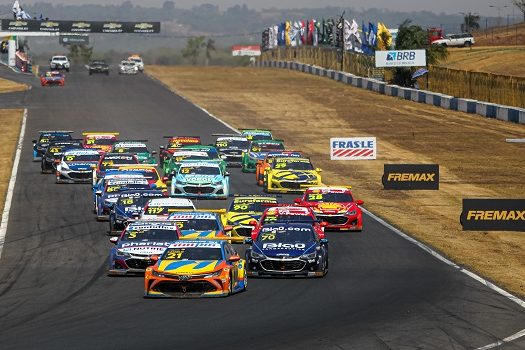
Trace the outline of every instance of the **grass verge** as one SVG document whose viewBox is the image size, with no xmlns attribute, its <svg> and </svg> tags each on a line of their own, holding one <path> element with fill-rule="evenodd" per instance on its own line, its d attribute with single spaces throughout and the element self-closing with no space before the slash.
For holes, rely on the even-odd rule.
<svg viewBox="0 0 525 350">
<path fill-rule="evenodd" d="M 162 81 L 175 91 L 208 110 L 236 128 L 262 127 L 271 128 L 277 137 L 285 139 L 288 148 L 305 150 L 317 166 L 324 168 L 324 183 L 353 185 L 356 197 L 364 200 L 367 208 L 418 239 L 434 247 L 457 262 L 496 282 L 508 290 L 521 296 L 525 296 L 525 253 L 525 234 L 512 232 L 462 232 L 459 220 L 462 198 L 524 198 L 525 161 L 525 144 L 510 144 L 505 142 L 505 138 L 525 138 L 525 126 L 493 120 L 416 103 L 377 94 L 323 78 L 286 70 L 266 69 L 209 67 L 154 67 L 148 69 L 149 74 Z M 384 163 L 440 163 L 441 183 L 439 191 L 383 191 L 381 183 Z M 338 162 L 329 160 L 329 137 L 376 136 L 378 140 L 378 159 L 374 161 Z"/>
</svg>

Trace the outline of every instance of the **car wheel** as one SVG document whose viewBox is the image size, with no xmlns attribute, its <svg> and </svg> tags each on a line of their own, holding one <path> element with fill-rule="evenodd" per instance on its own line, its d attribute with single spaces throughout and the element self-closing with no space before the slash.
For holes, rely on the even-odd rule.
<svg viewBox="0 0 525 350">
<path fill-rule="evenodd" d="M 465 47 L 471 47 L 472 43 L 470 41 L 466 41 L 464 44 Z"/>
</svg>

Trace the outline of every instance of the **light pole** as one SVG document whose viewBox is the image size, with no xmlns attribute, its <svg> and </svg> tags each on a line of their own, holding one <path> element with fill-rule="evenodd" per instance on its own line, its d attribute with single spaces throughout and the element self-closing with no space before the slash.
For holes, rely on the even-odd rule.
<svg viewBox="0 0 525 350">
<path fill-rule="evenodd" d="M 494 8 L 497 9 L 498 16 L 497 17 L 497 24 L 498 28 L 500 26 L 501 10 L 510 6 L 506 5 L 502 5 L 504 6 L 498 5 L 489 5 L 490 8 Z"/>
</svg>

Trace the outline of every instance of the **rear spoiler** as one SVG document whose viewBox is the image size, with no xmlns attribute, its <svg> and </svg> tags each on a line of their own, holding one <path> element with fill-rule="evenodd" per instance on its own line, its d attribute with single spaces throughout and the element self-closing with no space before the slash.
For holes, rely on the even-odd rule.
<svg viewBox="0 0 525 350">
<path fill-rule="evenodd" d="M 224 209 L 198 209 L 194 210 L 182 209 L 175 209 L 171 212 L 202 212 L 209 213 L 226 214 L 228 210 Z M 180 197 L 174 196 L 170 196 L 170 198 L 182 198 Z"/>
<path fill-rule="evenodd" d="M 38 131 L 38 133 L 74 133 L 74 131 L 62 130 L 51 130 L 45 131 L 46 130 L 42 131 Z"/>
<path fill-rule="evenodd" d="M 118 132 L 83 132 L 82 134 L 83 136 L 94 135 L 113 135 L 117 136 L 121 134 Z"/>
<path fill-rule="evenodd" d="M 227 133 L 223 134 L 218 133 L 216 134 L 212 134 L 212 136 L 219 137 L 244 137 L 240 134 L 225 134 Z"/>
<path fill-rule="evenodd" d="M 251 237 L 227 237 L 199 238 L 192 238 L 180 237 L 179 240 L 185 240 L 200 241 L 198 240 L 207 241 L 229 241 L 239 243 L 247 243 L 247 240 Z"/>
<path fill-rule="evenodd" d="M 271 197 L 280 198 L 283 196 L 280 194 L 255 194 L 251 193 L 253 194 L 230 194 L 229 197 Z"/>
<path fill-rule="evenodd" d="M 170 139 L 175 137 L 180 138 L 196 138 L 200 139 L 202 137 L 198 136 L 173 136 L 165 135 L 167 136 L 163 136 L 163 138 Z"/>
</svg>

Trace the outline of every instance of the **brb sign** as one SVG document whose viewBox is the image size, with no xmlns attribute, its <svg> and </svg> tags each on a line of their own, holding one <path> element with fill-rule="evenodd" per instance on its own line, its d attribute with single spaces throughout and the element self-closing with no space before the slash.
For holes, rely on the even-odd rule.
<svg viewBox="0 0 525 350">
<path fill-rule="evenodd" d="M 415 67 L 426 66 L 426 50 L 399 50 L 397 51 L 376 51 L 376 55 L 375 57 L 376 63 L 376 67 Z"/>
<path fill-rule="evenodd" d="M 377 142 L 375 137 L 356 137 L 352 138 L 330 138 L 330 148 L 331 160 L 374 160 L 377 156 Z"/>
</svg>

